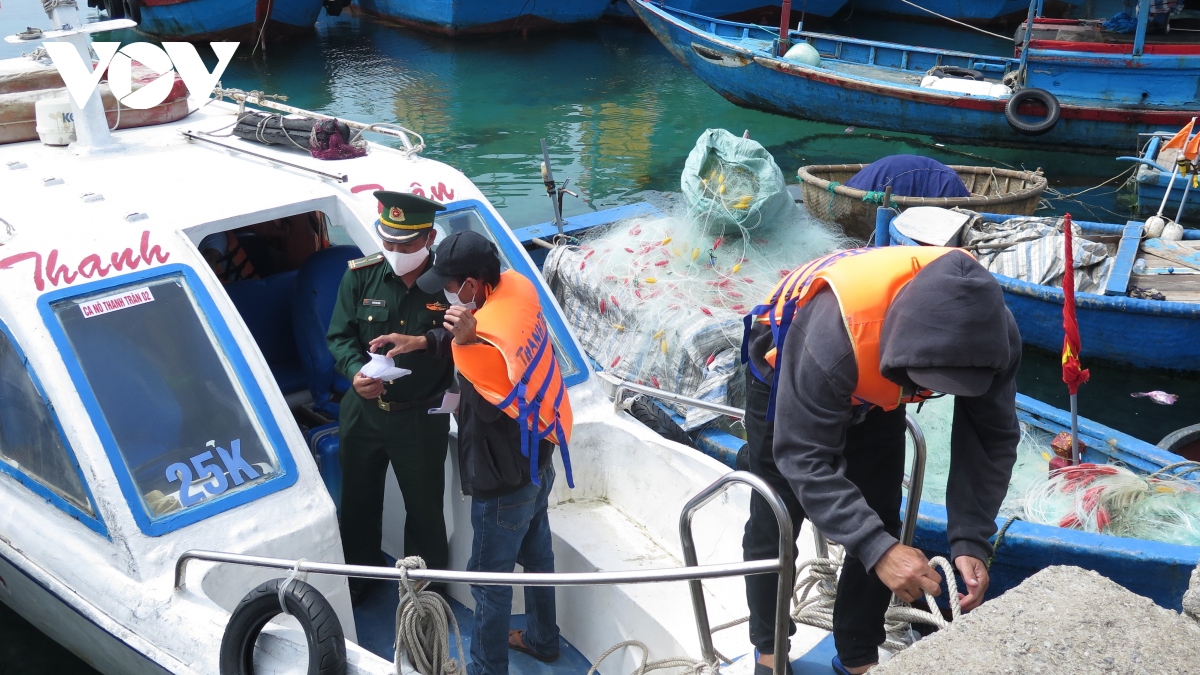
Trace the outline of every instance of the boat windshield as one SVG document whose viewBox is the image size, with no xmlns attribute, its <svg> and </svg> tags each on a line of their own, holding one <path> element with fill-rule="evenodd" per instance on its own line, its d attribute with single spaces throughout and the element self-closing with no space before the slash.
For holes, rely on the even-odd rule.
<svg viewBox="0 0 1200 675">
<path fill-rule="evenodd" d="M 142 502 L 139 506 L 154 520 L 263 481 L 278 472 L 278 464 L 242 388 L 196 304 L 196 300 L 181 273 L 54 302 L 50 306 L 67 336 L 100 412 L 90 411 L 103 438 L 102 421 L 112 436 L 105 441 L 113 462 L 122 462 Z"/>
<path fill-rule="evenodd" d="M 450 234 L 470 230 L 483 235 L 497 247 L 501 261 L 502 271 L 514 268 L 512 260 L 496 239 L 477 207 L 471 207 L 452 210 L 439 214 L 435 220 L 435 225 L 439 230 L 439 242 Z M 556 322 L 548 320 L 547 324 L 550 329 L 551 341 L 563 377 L 568 378 L 580 372 L 581 365 L 575 362 L 563 345 Z M 543 312 L 548 318 L 552 310 Z M 436 253 L 437 241 L 433 249 Z M 524 274 L 524 270 L 516 270 Z M 539 280 L 534 279 L 536 285 Z M 547 302 L 543 297 L 542 302 Z"/>
</svg>

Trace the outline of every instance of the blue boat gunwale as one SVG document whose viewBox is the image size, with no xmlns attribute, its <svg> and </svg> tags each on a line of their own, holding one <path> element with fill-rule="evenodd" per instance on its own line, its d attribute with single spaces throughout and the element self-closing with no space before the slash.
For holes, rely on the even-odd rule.
<svg viewBox="0 0 1200 675">
<path fill-rule="evenodd" d="M 1117 311 L 1154 316 L 1165 316 L 1200 320 L 1200 303 L 1188 303 L 1173 301 L 1160 301 L 1078 292 L 1076 296 L 1076 306 L 1080 308 Z M 999 274 L 992 273 L 1005 291 L 1058 304 L 1063 302 L 1062 289 L 1025 281 Z M 1123 226 L 1085 221 L 1073 221 L 1086 233 L 1109 235 L 1120 235 Z M 900 233 L 894 226 L 894 216 L 888 221 L 889 237 L 893 245 L 918 246 L 923 245 Z M 1027 216 L 981 213 L 987 219 L 997 222 Z M 1185 232 L 1185 239 L 1200 239 L 1200 231 L 1190 230 Z"/>
<path fill-rule="evenodd" d="M 728 46 L 749 55 L 761 55 L 777 60 L 783 60 L 760 47 L 751 48 L 724 42 L 728 40 L 747 41 L 754 39 L 750 35 L 751 30 L 770 36 L 759 41 L 776 41 L 780 31 L 776 28 L 708 17 L 683 10 L 664 6 L 661 2 L 654 0 L 640 3 L 672 15 L 690 17 L 713 25 L 714 29 L 717 24 L 736 27 L 742 29 L 742 36 L 738 37 L 722 35 L 712 30 L 706 30 L 701 26 L 689 21 L 689 26 L 699 30 Z M 1019 58 L 987 55 L 975 53 L 926 47 L 807 31 L 788 30 L 789 39 L 796 37 L 807 39 L 813 38 L 868 47 L 883 48 L 895 50 L 986 61 L 998 61 L 1014 65 L 1019 63 Z M 840 60 L 836 57 L 827 57 Z"/>
</svg>

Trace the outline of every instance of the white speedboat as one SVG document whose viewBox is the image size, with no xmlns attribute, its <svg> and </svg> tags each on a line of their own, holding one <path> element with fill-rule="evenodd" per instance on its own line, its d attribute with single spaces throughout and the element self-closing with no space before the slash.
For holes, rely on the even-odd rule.
<svg viewBox="0 0 1200 675">
<path fill-rule="evenodd" d="M 444 233 L 473 228 L 498 243 L 506 265 L 537 282 L 576 416 L 572 446 L 576 489 L 558 484 L 550 513 L 559 572 L 640 571 L 683 566 L 678 517 L 689 499 L 730 471 L 717 461 L 663 439 L 614 407 L 525 251 L 481 191 L 453 167 L 420 156 L 420 138 L 398 130 L 399 148 L 369 142 L 366 156 L 334 162 L 317 160 L 291 146 L 262 144 L 225 135 L 242 107 L 191 96 L 192 113 L 179 121 L 114 132 L 88 123 L 104 117 L 102 109 L 75 109 L 78 143 L 58 148 L 31 141 L 0 146 L 0 600 L 104 673 L 216 673 L 230 612 L 258 584 L 284 575 L 271 567 L 192 560 L 176 585 L 176 564 L 189 549 L 335 564 L 343 562 L 335 506 L 314 458 L 317 423 L 338 389 L 323 338 L 330 304 L 348 260 L 377 250 L 375 189 L 421 192 L 448 205 L 436 222 Z M 557 596 L 562 636 L 590 663 L 616 643 L 633 637 L 649 646 L 651 658 L 702 654 L 686 583 L 564 587 Z M 274 256 L 274 274 L 224 285 L 198 247 L 207 238 L 241 237 L 248 250 L 265 225 L 298 220 L 326 235 L 314 251 Z M 728 491 L 694 516 L 699 563 L 738 562 L 749 493 Z M 330 603 L 344 633 L 347 673 L 394 673 L 390 655 L 357 645 L 368 619 L 352 611 L 344 575 L 312 574 L 307 581 Z M 284 616 L 267 623 L 253 650 L 254 673 L 305 673 L 311 655 L 297 620 Z M 455 462 L 447 462 L 451 568 L 464 570 L 471 543 L 470 506 L 460 495 Z M 711 626 L 746 615 L 742 580 L 728 577 L 703 585 Z M 388 493 L 384 551 L 402 558 L 400 498 Z M 752 651 L 743 627 L 716 633 L 716 650 L 731 657 Z M 74 7 L 54 8 L 63 39 L 79 39 Z M 627 650 L 604 663 L 609 672 L 631 671 L 641 655 Z M 803 653 L 826 634 L 802 628 L 792 644 Z M 469 588 L 456 583 L 452 596 L 470 608 Z"/>
</svg>

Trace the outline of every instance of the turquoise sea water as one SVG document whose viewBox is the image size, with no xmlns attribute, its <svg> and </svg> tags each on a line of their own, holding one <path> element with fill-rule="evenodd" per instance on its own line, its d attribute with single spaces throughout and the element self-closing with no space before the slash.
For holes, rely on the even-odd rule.
<svg viewBox="0 0 1200 675">
<path fill-rule="evenodd" d="M 323 16 L 314 35 L 286 45 L 272 45 L 265 54 L 239 53 L 224 77 L 224 85 L 288 95 L 290 104 L 363 121 L 399 122 L 425 135 L 428 156 L 454 165 L 476 182 L 514 227 L 550 219 L 549 205 L 538 174 L 540 137 L 547 140 L 558 178 L 568 177 L 584 198 L 565 202 L 567 215 L 637 201 L 643 191 L 676 191 L 686 155 L 705 128 L 723 127 L 739 134 L 746 130 L 769 149 L 792 183 L 798 167 L 806 164 L 869 162 L 886 155 L 905 152 L 930 155 L 944 162 L 1044 169 L 1055 191 L 1068 194 L 1095 186 L 1128 168 L 1106 156 L 945 145 L 933 138 L 795 120 L 738 108 L 720 97 L 679 65 L 649 33 L 624 26 L 601 26 L 554 34 L 453 41 L 345 16 L 333 20 Z M 1200 383 L 1191 379 L 1093 367 L 1093 380 L 1080 392 L 1081 413 L 1152 442 L 1177 428 L 1195 422 Z M 859 15 L 828 22 L 821 30 L 870 38 L 999 54 L 1010 53 L 1011 43 L 961 29 Z M 0 604 L 0 673 L 90 673 L 83 664 L 55 646 Z M 1018 384 L 1023 392 L 1062 407 L 1068 406 L 1056 356 L 1027 351 Z M 1050 199 L 1054 212 L 1071 211 L 1076 217 L 1122 223 L 1130 213 L 1118 201 L 1115 187 L 1100 187 L 1076 199 Z M 28 26 L 47 27 L 44 15 L 34 0 L 5 0 L 0 7 L 0 34 L 12 34 Z M 1180 403 L 1166 408 L 1128 394 L 1154 389 L 1180 394 Z M 16 57 L 23 49 L 0 42 L 0 58 Z M 97 38 L 128 42 L 143 39 L 131 32 Z"/>
</svg>

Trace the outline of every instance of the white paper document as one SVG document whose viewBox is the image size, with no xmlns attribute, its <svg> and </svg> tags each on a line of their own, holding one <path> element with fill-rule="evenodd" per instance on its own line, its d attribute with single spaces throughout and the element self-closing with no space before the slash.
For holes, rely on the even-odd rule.
<svg viewBox="0 0 1200 675">
<path fill-rule="evenodd" d="M 388 357 L 383 354 L 372 353 L 368 352 L 370 361 L 361 368 L 359 373 L 368 378 L 380 379 L 389 382 L 409 374 L 413 371 L 407 369 L 396 367 L 392 358 Z"/>
<path fill-rule="evenodd" d="M 428 414 L 450 414 L 456 411 L 460 398 L 460 394 L 456 392 L 451 392 L 447 391 L 444 395 L 443 401 L 439 407 L 428 410 Z"/>
</svg>

